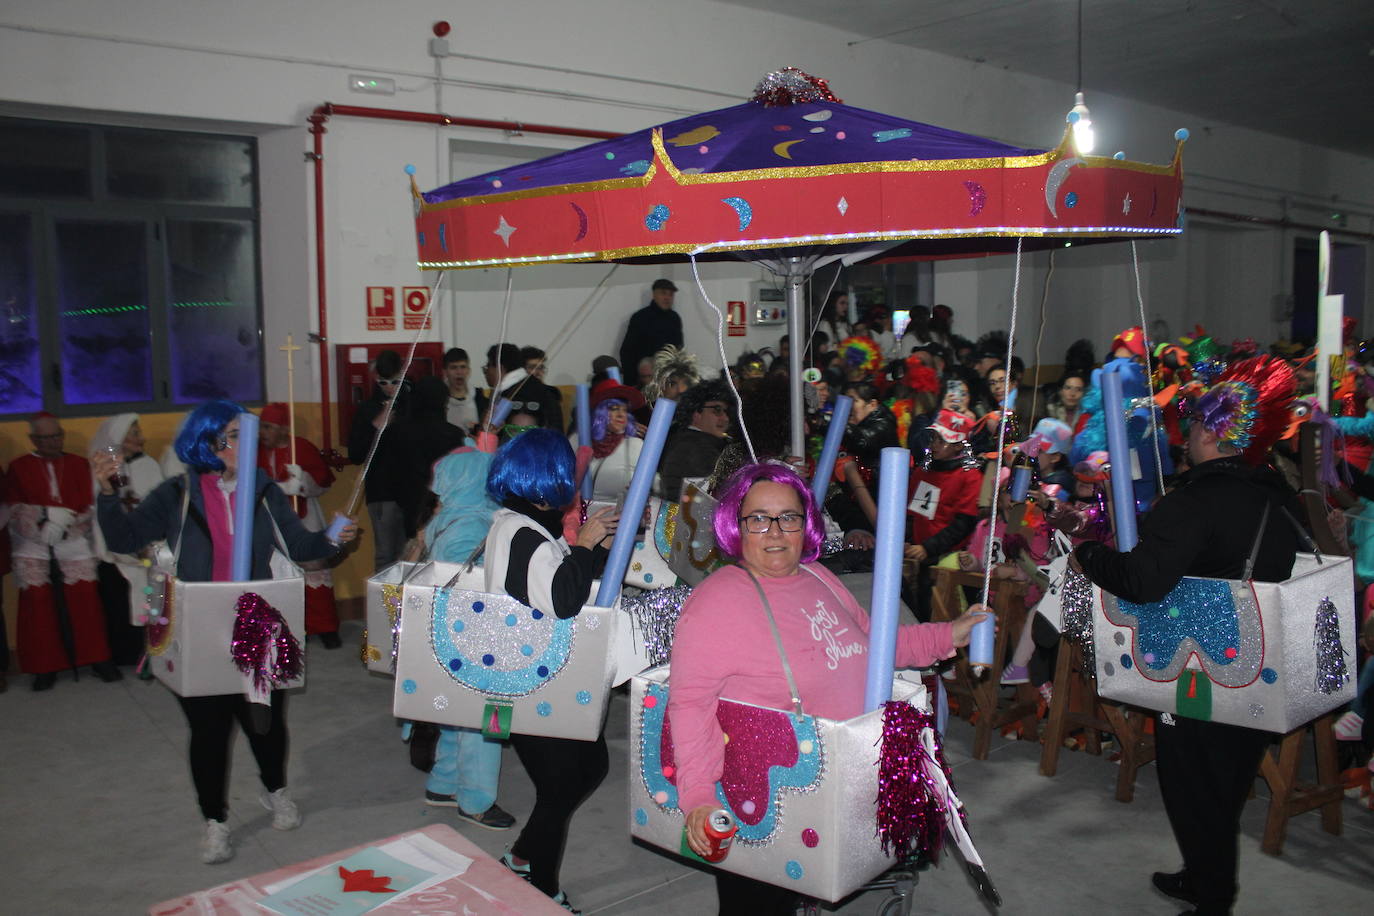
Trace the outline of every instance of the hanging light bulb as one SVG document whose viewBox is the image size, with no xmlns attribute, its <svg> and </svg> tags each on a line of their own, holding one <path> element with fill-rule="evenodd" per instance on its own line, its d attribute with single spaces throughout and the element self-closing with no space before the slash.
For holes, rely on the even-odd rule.
<svg viewBox="0 0 1374 916">
<path fill-rule="evenodd" d="M 1084 101 L 1084 95 L 1081 91 L 1075 93 L 1075 102 L 1066 119 L 1072 126 L 1075 145 L 1080 153 L 1091 153 L 1094 147 L 1095 140 L 1089 111 Z"/>
</svg>

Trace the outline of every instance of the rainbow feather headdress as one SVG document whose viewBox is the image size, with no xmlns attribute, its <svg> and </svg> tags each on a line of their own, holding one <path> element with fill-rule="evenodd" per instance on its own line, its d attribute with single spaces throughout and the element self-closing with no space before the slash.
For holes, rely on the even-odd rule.
<svg viewBox="0 0 1374 916">
<path fill-rule="evenodd" d="M 1196 399 L 1192 412 L 1194 419 L 1219 437 L 1220 443 L 1241 453 L 1250 464 L 1259 464 L 1272 446 L 1285 431 L 1290 407 L 1296 393 L 1296 380 L 1291 368 L 1285 361 L 1261 355 L 1235 363 L 1222 374 L 1214 385 Z"/>
<path fill-rule="evenodd" d="M 856 335 L 845 338 L 840 343 L 838 349 L 847 365 L 862 368 L 868 371 L 874 371 L 882 365 L 882 355 L 876 343 L 870 338 Z"/>
</svg>

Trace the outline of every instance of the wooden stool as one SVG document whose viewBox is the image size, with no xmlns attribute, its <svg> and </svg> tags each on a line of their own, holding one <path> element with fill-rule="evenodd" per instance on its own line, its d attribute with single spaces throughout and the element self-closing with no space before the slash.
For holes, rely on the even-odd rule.
<svg viewBox="0 0 1374 916">
<path fill-rule="evenodd" d="M 1332 724 L 1337 713 L 1333 711 L 1306 725 L 1284 735 L 1279 744 L 1277 755 L 1272 750 L 1266 750 L 1260 765 L 1260 773 L 1269 785 L 1271 796 L 1261 847 L 1264 852 L 1277 856 L 1281 854 L 1289 818 L 1316 808 L 1321 808 L 1322 829 L 1331 834 L 1340 835 L 1342 831 L 1341 806 L 1343 795 L 1337 761 L 1337 750 Z M 1298 777 L 1299 759 L 1304 738 L 1311 729 L 1317 764 L 1317 780 L 1315 784 L 1300 781 Z"/>
<path fill-rule="evenodd" d="M 971 719 L 976 711 L 973 757 L 980 760 L 987 759 L 993 732 L 1019 720 L 1021 724 L 1020 740 L 1038 740 L 1038 692 L 1028 684 L 1017 685 L 1013 699 L 1004 702 L 1001 698 L 1000 681 L 1001 668 L 1009 646 L 1014 644 L 1027 620 L 1024 583 L 1006 580 L 995 580 L 989 597 L 998 625 L 993 657 L 995 661 L 992 670 L 984 672 L 982 677 L 976 677 L 965 650 L 955 654 L 954 680 L 945 680 L 944 685 L 949 694 L 960 699 L 959 716 Z M 982 574 L 938 567 L 933 570 L 935 579 L 932 597 L 932 621 L 950 621 L 962 614 L 958 591 L 960 587 L 982 588 Z"/>
<path fill-rule="evenodd" d="M 1099 731 L 1115 735 L 1121 750 L 1121 755 L 1116 792 L 1117 801 L 1132 802 L 1136 776 L 1139 769 L 1154 759 L 1154 738 L 1144 730 L 1151 713 L 1103 700 L 1097 694 L 1094 673 L 1088 669 L 1080 645 L 1067 637 L 1061 637 L 1053 684 L 1053 694 L 1046 725 L 1039 772 L 1046 777 L 1054 776 L 1065 739 L 1072 728 L 1085 728 L 1087 733 L 1087 750 L 1096 756 L 1101 754 Z"/>
</svg>

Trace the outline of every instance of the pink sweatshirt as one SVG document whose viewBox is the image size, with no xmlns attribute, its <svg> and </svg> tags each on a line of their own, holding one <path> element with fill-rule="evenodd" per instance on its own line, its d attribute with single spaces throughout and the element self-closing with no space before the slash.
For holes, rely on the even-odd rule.
<svg viewBox="0 0 1374 916">
<path fill-rule="evenodd" d="M 718 697 L 785 710 L 791 709 L 789 688 L 762 603 L 746 571 L 733 565 L 717 571 L 696 587 L 683 607 L 673 639 L 668 710 L 677 765 L 676 780 L 682 812 L 715 801 L 714 785 L 724 768 L 723 736 L 715 715 Z M 834 575 L 817 563 L 809 566 L 786 578 L 758 577 L 769 599 L 806 713 L 832 719 L 849 719 L 862 712 L 867 665 L 869 616 Z M 954 654 L 949 623 L 900 626 L 896 649 L 896 667 L 922 667 Z"/>
</svg>

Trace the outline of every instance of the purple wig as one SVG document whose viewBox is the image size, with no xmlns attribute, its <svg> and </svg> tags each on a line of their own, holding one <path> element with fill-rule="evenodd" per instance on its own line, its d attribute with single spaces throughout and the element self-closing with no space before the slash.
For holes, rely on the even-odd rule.
<svg viewBox="0 0 1374 916">
<path fill-rule="evenodd" d="M 719 501 L 713 521 L 716 544 L 722 554 L 737 560 L 741 555 L 741 538 L 739 518 L 741 507 L 749 490 L 759 481 L 769 481 L 790 486 L 797 494 L 806 518 L 801 561 L 809 563 L 818 557 L 824 537 L 824 526 L 820 512 L 807 485 L 791 466 L 779 462 L 765 461 L 742 466 L 728 477 L 718 494 Z"/>
<path fill-rule="evenodd" d="M 608 430 L 610 408 L 614 405 L 619 405 L 627 409 L 627 421 L 624 436 L 638 438 L 638 429 L 633 417 L 628 415 L 628 406 L 626 400 L 616 399 L 608 399 L 597 404 L 592 413 L 591 427 L 592 441 L 599 442 L 606 437 Z"/>
</svg>

